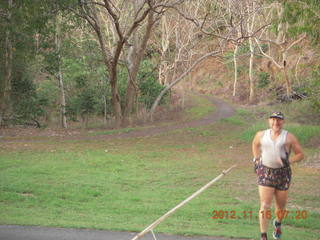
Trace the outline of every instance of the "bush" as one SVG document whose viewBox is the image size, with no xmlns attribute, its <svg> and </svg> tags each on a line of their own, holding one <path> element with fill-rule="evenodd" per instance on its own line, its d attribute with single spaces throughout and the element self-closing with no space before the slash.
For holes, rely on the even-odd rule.
<svg viewBox="0 0 320 240">
<path fill-rule="evenodd" d="M 164 86 L 160 84 L 157 80 L 157 74 L 156 70 L 154 66 L 150 60 L 144 60 L 141 64 L 137 77 L 137 81 L 139 90 L 139 95 L 137 101 L 141 103 L 148 109 L 150 109 L 152 105 L 156 98 L 164 88 Z M 119 67 L 118 76 L 118 84 L 122 107 L 124 107 L 125 101 L 125 96 L 127 88 L 128 74 L 128 70 L 124 67 Z M 165 103 L 169 93 L 167 93 L 162 99 L 160 103 L 161 104 Z M 110 94 L 111 96 L 111 91 Z"/>
<path fill-rule="evenodd" d="M 66 113 L 69 119 L 73 121 L 77 121 L 78 120 L 78 116 L 80 116 L 84 119 L 89 117 L 88 116 L 96 113 L 100 113 L 98 108 L 99 108 L 98 104 L 100 99 L 99 98 L 99 92 L 96 88 L 87 86 L 86 88 L 80 89 L 78 90 L 77 94 L 72 95 L 67 98 Z"/>
<path fill-rule="evenodd" d="M 313 109 L 316 114 L 320 117 L 320 94 L 319 96 L 320 90 L 320 66 L 318 66 L 317 69 L 314 70 L 312 74 L 312 78 L 310 80 L 307 88 L 306 91 L 308 95 Z"/>
<path fill-rule="evenodd" d="M 299 93 L 307 96 L 307 98 L 305 101 L 306 108 L 301 108 L 301 111 L 305 112 L 305 114 L 309 115 L 316 123 L 320 123 L 320 94 L 319 96 L 320 90 L 320 65 L 316 66 L 315 66 L 310 77 L 304 80 L 303 86 L 299 87 L 294 90 Z"/>
<path fill-rule="evenodd" d="M 98 101 L 96 96 L 97 96 L 96 92 L 95 90 L 90 88 L 86 88 L 78 95 L 79 103 L 79 108 L 82 116 L 84 115 L 88 115 L 92 114 L 96 112 L 96 108 Z"/>
<path fill-rule="evenodd" d="M 35 123 L 37 127 L 41 126 L 38 119 L 39 117 L 44 115 L 45 111 L 44 109 L 48 104 L 48 100 L 45 96 L 39 97 L 37 94 L 36 88 L 34 83 L 32 82 L 31 78 L 28 74 L 24 74 L 16 74 L 13 79 L 12 86 L 12 95 L 13 120 L 12 118 L 14 124 L 25 124 L 32 120 Z"/>
<path fill-rule="evenodd" d="M 270 81 L 269 82 L 270 76 L 267 72 L 260 72 L 258 75 L 258 83 L 257 87 L 259 88 L 263 88 L 269 85 Z"/>
<path fill-rule="evenodd" d="M 144 106 L 148 109 L 150 109 L 156 98 L 165 87 L 158 82 L 157 79 L 157 75 L 155 71 L 154 67 L 150 61 L 146 60 L 142 62 L 138 76 L 138 82 L 139 86 L 140 94 L 138 101 L 144 104 Z M 165 103 L 168 95 L 168 92 L 161 100 L 160 104 L 161 104 Z"/>
</svg>

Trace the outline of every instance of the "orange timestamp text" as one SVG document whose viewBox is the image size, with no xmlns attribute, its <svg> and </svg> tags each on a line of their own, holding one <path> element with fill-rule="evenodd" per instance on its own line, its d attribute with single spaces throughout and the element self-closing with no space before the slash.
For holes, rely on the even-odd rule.
<svg viewBox="0 0 320 240">
<path fill-rule="evenodd" d="M 214 210 L 213 209 L 211 218 L 214 219 L 257 219 L 259 218 L 258 211 L 257 212 L 244 210 L 245 211 L 229 210 Z M 260 216 L 263 218 L 267 219 L 271 219 L 275 217 L 275 216 L 276 215 L 278 219 L 289 219 L 302 220 L 307 219 L 308 215 L 307 211 L 305 210 L 280 210 L 275 213 L 275 215 L 274 216 L 272 210 L 267 210 L 265 211 L 260 211 Z M 256 215 L 253 214 L 256 213 Z"/>
</svg>

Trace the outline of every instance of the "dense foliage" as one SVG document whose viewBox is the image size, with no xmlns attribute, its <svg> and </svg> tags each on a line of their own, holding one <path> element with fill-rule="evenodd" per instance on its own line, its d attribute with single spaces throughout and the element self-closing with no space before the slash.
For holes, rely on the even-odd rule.
<svg viewBox="0 0 320 240">
<path fill-rule="evenodd" d="M 130 82 L 129 58 L 132 57 L 131 51 L 138 55 L 140 48 L 131 49 L 140 37 L 139 33 L 145 31 L 146 21 L 140 24 L 143 28 L 132 31 L 136 33 L 123 44 L 116 67 L 117 79 L 113 79 L 110 63 L 106 63 L 105 56 L 111 53 L 104 52 L 101 43 L 98 39 L 97 30 L 85 20 L 84 14 L 88 13 L 92 17 L 96 16 L 93 8 L 78 1 L 25 1 L 9 0 L 0 2 L 0 62 L 1 66 L 0 71 L 0 124 L 32 124 L 41 126 L 59 122 L 62 106 L 66 110 L 65 114 L 68 121 L 83 121 L 87 123 L 89 119 L 94 117 L 112 119 L 115 114 L 114 100 L 119 98 L 121 110 L 125 113 Z M 172 76 L 178 77 L 194 59 L 192 55 L 188 58 L 184 59 L 188 52 L 206 49 L 202 46 L 215 44 L 217 40 L 198 34 L 191 37 L 185 33 L 187 29 L 168 21 L 165 30 L 168 36 L 164 35 L 163 23 L 153 26 L 151 33 L 151 43 L 146 46 L 146 52 L 137 64 L 138 70 L 134 78 L 133 108 L 129 109 L 132 115 L 143 109 L 148 111 L 165 86 L 160 77 L 165 66 L 169 69 L 166 76 L 170 81 Z M 316 0 L 281 1 L 285 14 L 273 20 L 269 35 L 277 36 L 280 24 L 287 24 L 287 38 L 292 42 L 301 34 L 306 34 L 307 38 L 304 43 L 311 42 L 310 46 L 316 51 L 320 33 L 318 26 L 320 11 Z M 319 66 L 317 65 L 306 75 L 300 77 L 299 84 L 293 82 L 294 91 L 306 95 L 313 114 L 319 114 L 320 109 L 319 84 Z M 263 62 L 263 56 L 259 52 L 259 48 L 254 45 L 255 65 L 253 70 L 255 81 L 255 88 L 265 91 L 273 87 L 283 87 L 278 79 L 284 77 L 280 74 L 273 75 L 265 69 L 258 69 Z M 212 29 L 217 23 L 225 25 L 220 21 L 209 23 L 215 20 L 222 9 L 218 3 L 211 7 L 204 5 L 199 11 L 199 16 L 207 11 L 212 11 L 213 17 L 208 16 L 207 21 L 203 26 Z M 239 49 L 237 56 L 241 59 L 247 58 L 250 51 L 247 37 L 237 42 Z M 233 50 L 231 46 L 224 54 L 230 78 L 233 73 Z M 116 46 L 117 36 L 109 32 L 113 25 L 108 23 L 111 27 L 99 30 L 109 33 L 102 38 L 107 44 Z M 240 77 L 247 78 L 248 72 L 248 64 L 241 60 L 236 71 Z M 266 52 L 275 52 L 275 47 L 264 41 L 260 48 Z M 220 35 L 227 34 L 228 27 L 218 25 L 216 30 Z M 176 16 L 179 12 L 167 11 L 168 19 Z M 271 5 L 280 1 L 261 1 L 260 4 Z M 115 80 L 118 96 L 114 96 L 112 87 Z M 121 17 L 119 27 L 126 26 L 127 22 Z M 191 45 L 184 45 L 186 36 L 190 38 Z M 168 92 L 160 103 L 168 103 Z M 135 14 L 128 14 L 126 19 L 129 23 Z M 289 76 L 293 79 L 294 68 L 290 67 Z M 62 91 L 65 99 L 65 107 L 62 101 Z M 188 11 L 186 4 L 182 10 Z M 180 54 L 182 60 L 176 60 Z M 63 82 L 63 88 L 59 85 Z M 162 21 L 160 16 L 158 22 Z"/>
</svg>

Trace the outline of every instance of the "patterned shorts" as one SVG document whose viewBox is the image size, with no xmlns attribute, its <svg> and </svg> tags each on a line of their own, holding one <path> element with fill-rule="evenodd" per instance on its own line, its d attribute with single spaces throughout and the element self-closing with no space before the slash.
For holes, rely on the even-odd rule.
<svg viewBox="0 0 320 240">
<path fill-rule="evenodd" d="M 272 187 L 278 190 L 288 190 L 290 185 L 291 179 L 291 169 L 289 165 L 289 167 L 275 168 L 270 168 L 265 166 L 260 163 L 255 166 L 256 171 L 258 178 L 257 182 L 258 184 L 259 185 Z"/>
</svg>

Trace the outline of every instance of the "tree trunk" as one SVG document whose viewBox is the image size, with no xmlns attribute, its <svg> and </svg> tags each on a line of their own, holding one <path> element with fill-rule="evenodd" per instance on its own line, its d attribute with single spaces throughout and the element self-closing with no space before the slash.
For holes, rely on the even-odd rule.
<svg viewBox="0 0 320 240">
<path fill-rule="evenodd" d="M 115 127 L 117 128 L 121 127 L 122 117 L 121 105 L 120 100 L 120 96 L 118 91 L 117 76 L 117 64 L 114 64 L 110 72 L 110 80 L 112 95 L 112 102 L 115 118 Z"/>
<path fill-rule="evenodd" d="M 303 56 L 299 56 L 299 57 L 296 63 L 295 70 L 295 79 L 298 83 L 299 86 L 301 86 L 301 84 L 300 80 L 298 76 L 298 69 L 299 63 L 302 57 Z"/>
<path fill-rule="evenodd" d="M 253 66 L 254 50 L 253 43 L 251 38 L 249 38 L 250 53 L 249 66 L 249 82 L 250 88 L 249 99 L 249 103 L 252 104 L 255 102 L 255 83 L 252 71 L 253 70 Z"/>
<path fill-rule="evenodd" d="M 89 113 L 85 113 L 85 128 L 88 128 L 89 124 Z"/>
<path fill-rule="evenodd" d="M 292 93 L 292 89 L 290 80 L 288 74 L 288 69 L 287 62 L 285 59 L 283 62 L 283 71 L 285 80 L 286 88 L 286 94 L 288 98 L 290 97 Z M 285 57 L 282 58 L 286 59 Z"/>
<path fill-rule="evenodd" d="M 149 11 L 148 20 L 145 32 L 142 41 L 140 40 L 138 34 L 137 36 L 137 31 L 133 32 L 133 45 L 130 50 L 128 56 L 128 65 L 129 63 L 128 70 L 129 74 L 128 75 L 128 85 L 126 95 L 126 99 L 123 116 L 122 122 L 121 126 L 127 126 L 130 122 L 129 118 L 131 113 L 133 109 L 133 105 L 135 101 L 137 94 L 136 92 L 137 88 L 136 78 L 138 73 L 141 62 L 143 58 L 148 41 L 150 37 L 152 27 L 154 23 L 153 16 L 153 11 Z"/>
<path fill-rule="evenodd" d="M 234 54 L 233 53 L 234 67 L 234 77 L 233 92 L 233 97 L 237 96 L 236 95 L 236 91 L 237 85 L 238 75 L 237 60 L 238 45 L 235 45 Z"/>
<path fill-rule="evenodd" d="M 2 126 L 4 118 L 11 108 L 11 94 L 12 66 L 12 43 L 11 34 L 9 26 L 7 26 L 6 34 L 5 39 L 5 73 L 3 85 L 3 90 L 0 94 L 0 126 Z M 11 10 L 13 5 L 13 1 L 9 0 L 8 3 L 8 8 L 7 15 L 8 23 L 10 26 L 11 22 Z"/>
<path fill-rule="evenodd" d="M 117 69 L 118 57 L 113 60 L 109 56 L 108 58 L 108 53 L 104 39 L 101 32 L 100 26 L 96 25 L 95 25 L 94 29 L 97 35 L 100 46 L 102 53 L 103 58 L 107 73 L 108 72 L 109 72 L 109 76 L 112 95 L 112 103 L 115 119 L 115 127 L 118 128 L 121 126 L 122 118 L 122 112 L 121 108 L 120 97 L 118 92 L 117 75 Z M 121 46 L 118 45 L 118 50 Z"/>
<path fill-rule="evenodd" d="M 249 98 L 249 103 L 251 104 L 255 103 L 256 99 L 255 92 L 255 81 L 253 75 L 253 69 L 254 51 L 254 47 L 253 40 L 250 36 L 249 39 L 249 46 L 250 50 L 249 69 L 249 83 L 250 87 Z M 250 19 L 251 23 L 251 25 L 249 21 L 247 23 L 247 28 L 250 35 L 252 36 L 255 23 L 256 14 L 254 13 Z M 255 9 L 255 3 L 253 0 L 252 5 L 251 7 L 249 3 L 247 3 L 247 7 L 248 11 L 254 11 Z"/>
<path fill-rule="evenodd" d="M 133 105 L 136 95 L 136 78 L 140 62 L 137 55 L 141 53 L 138 53 L 139 50 L 137 45 L 138 43 L 137 39 L 136 30 L 133 34 L 133 43 L 131 47 L 130 46 L 129 51 L 127 59 L 128 66 L 127 67 L 128 73 L 127 84 L 125 104 L 123 111 L 123 117 L 121 125 L 122 126 L 124 127 L 129 125 L 130 123 L 130 115 L 132 111 L 133 107 Z"/>
<path fill-rule="evenodd" d="M 101 23 L 97 13 L 98 13 L 96 5 L 83 5 L 81 0 L 80 3 L 79 1 L 80 7 L 83 11 L 84 15 L 83 16 L 91 26 L 94 30 L 97 36 L 101 50 L 104 63 L 106 70 L 109 74 L 109 79 L 111 88 L 112 98 L 112 102 L 113 110 L 115 118 L 115 127 L 118 128 L 121 126 L 122 117 L 122 113 L 120 100 L 120 96 L 118 90 L 117 67 L 120 55 L 122 51 L 125 40 L 122 35 L 118 37 L 121 38 L 117 40 L 114 52 L 111 52 L 111 49 L 108 49 L 102 30 L 103 23 Z M 117 26 L 118 26 L 118 22 L 114 22 Z M 105 3 L 109 6 L 108 2 Z"/>
<path fill-rule="evenodd" d="M 169 40 L 170 32 L 168 28 L 167 17 L 166 15 L 163 15 L 161 19 L 161 50 L 160 48 L 161 53 L 159 71 L 158 80 L 161 85 L 166 85 L 167 83 L 167 77 L 168 65 L 166 61 L 165 56 L 169 46 L 170 41 Z"/>
<path fill-rule="evenodd" d="M 107 121 L 107 98 L 105 94 L 103 95 L 104 109 L 104 122 L 106 125 Z"/>
<path fill-rule="evenodd" d="M 133 72 L 133 70 L 129 70 L 128 83 L 127 89 L 126 92 L 126 99 L 124 109 L 123 116 L 121 124 L 122 127 L 128 126 L 130 123 L 130 114 L 132 113 L 133 107 L 137 93 L 136 88 L 136 75 L 138 74 Z"/>
<path fill-rule="evenodd" d="M 67 128 L 66 111 L 66 104 L 64 87 L 63 76 L 61 66 L 61 56 L 60 52 L 61 46 L 61 31 L 60 27 L 61 21 L 61 15 L 59 14 L 57 14 L 56 19 L 56 25 L 55 42 L 58 61 L 58 70 L 57 77 L 59 85 L 60 93 L 60 119 L 61 127 L 63 128 Z"/>
<path fill-rule="evenodd" d="M 65 93 L 64 88 L 63 77 L 60 64 L 59 65 L 59 70 L 58 77 L 60 92 L 60 113 L 61 125 L 63 128 L 67 128 L 68 126 L 67 127 L 66 110 L 66 106 Z"/>
</svg>

